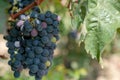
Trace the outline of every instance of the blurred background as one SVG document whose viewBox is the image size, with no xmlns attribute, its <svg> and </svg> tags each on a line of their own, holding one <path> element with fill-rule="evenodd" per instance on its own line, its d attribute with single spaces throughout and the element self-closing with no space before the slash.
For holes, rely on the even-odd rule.
<svg viewBox="0 0 120 80">
<path fill-rule="evenodd" d="M 45 0 L 40 7 L 43 12 L 47 10 L 51 10 L 52 12 L 56 13 L 60 16 L 61 20 L 60 25 L 60 35 L 61 39 L 57 43 L 57 49 L 55 50 L 53 64 L 48 74 L 42 79 L 45 80 L 120 80 L 120 75 L 119 77 L 120 71 L 120 35 L 118 32 L 117 35 L 116 34 L 115 39 L 108 45 L 107 46 L 102 56 L 103 56 L 103 66 L 104 66 L 103 70 L 97 61 L 98 60 L 92 60 L 90 55 L 86 53 L 85 49 L 84 48 L 84 43 L 81 43 L 81 46 L 78 39 L 80 34 L 80 31 L 74 27 L 74 24 L 71 24 L 71 17 L 68 10 L 66 6 L 67 3 L 68 5 L 68 0 Z M 0 80 L 34 80 L 34 78 L 29 76 L 27 70 L 23 71 L 21 76 L 19 79 L 15 79 L 12 74 L 13 73 L 7 63 L 9 59 L 9 55 L 7 52 L 6 42 L 3 38 L 3 34 L 4 36 L 6 34 L 7 20 L 9 15 L 7 13 L 7 9 L 8 9 L 10 5 L 8 4 L 7 0 L 0 0 Z"/>
</svg>

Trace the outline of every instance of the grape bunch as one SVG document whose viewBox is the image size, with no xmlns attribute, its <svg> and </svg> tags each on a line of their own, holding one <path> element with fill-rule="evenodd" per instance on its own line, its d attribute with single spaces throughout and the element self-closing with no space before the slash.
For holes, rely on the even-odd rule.
<svg viewBox="0 0 120 80">
<path fill-rule="evenodd" d="M 41 80 L 43 76 L 47 74 L 49 69 L 52 64 L 54 50 L 56 47 L 56 41 L 60 40 L 59 39 L 59 21 L 58 16 L 50 11 L 46 11 L 45 13 L 40 13 L 40 10 L 36 5 L 30 12 L 20 15 L 17 19 L 13 20 L 14 19 L 9 19 L 8 26 L 9 24 L 9 29 L 8 27 L 7 32 L 8 34 L 4 36 L 4 39 L 7 40 L 6 46 L 8 47 L 8 52 L 10 55 L 10 59 L 8 62 L 8 63 L 11 67 L 11 70 L 14 71 L 14 77 L 19 79 L 21 71 L 24 69 L 29 69 L 29 75 L 31 76 L 35 76 L 35 80 Z M 18 0 L 19 1 L 23 1 L 23 0 Z M 25 1 L 29 1 L 28 0 L 24 0 Z M 30 0 L 31 1 L 33 0 Z"/>
<path fill-rule="evenodd" d="M 9 14 L 14 14 L 18 12 L 22 9 L 25 8 L 25 7 L 35 1 L 33 0 L 8 0 L 8 2 L 9 2 L 11 6 L 8 11 Z"/>
</svg>

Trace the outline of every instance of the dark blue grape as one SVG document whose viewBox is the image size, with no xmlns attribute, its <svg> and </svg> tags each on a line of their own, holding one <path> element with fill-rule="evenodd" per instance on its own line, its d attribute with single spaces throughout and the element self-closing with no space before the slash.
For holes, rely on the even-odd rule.
<svg viewBox="0 0 120 80">
<path fill-rule="evenodd" d="M 38 58 L 34 58 L 33 61 L 34 64 L 39 64 L 40 63 L 40 59 Z"/>
<path fill-rule="evenodd" d="M 41 42 L 44 44 L 47 44 L 49 42 L 49 38 L 46 36 L 45 36 L 41 38 Z"/>
<path fill-rule="evenodd" d="M 23 4 L 20 3 L 18 4 L 20 8 L 23 8 Z"/>
<path fill-rule="evenodd" d="M 27 65 L 29 65 L 33 64 L 33 59 L 29 58 L 28 57 L 25 61 L 26 66 Z"/>
<path fill-rule="evenodd" d="M 33 72 L 29 71 L 29 75 L 32 76 L 36 75 L 34 74 L 36 73 L 31 73 Z"/>
<path fill-rule="evenodd" d="M 18 35 L 18 31 L 14 28 L 13 27 L 10 31 L 10 35 L 13 37 L 17 37 Z"/>
<path fill-rule="evenodd" d="M 47 75 L 48 74 L 48 70 L 46 69 L 45 71 L 45 75 Z"/>
<path fill-rule="evenodd" d="M 49 59 L 47 57 L 41 56 L 40 55 L 40 60 L 43 64 L 44 63 Z"/>
<path fill-rule="evenodd" d="M 37 76 L 41 77 L 45 75 L 45 70 L 40 70 L 37 72 Z"/>
<path fill-rule="evenodd" d="M 42 53 L 42 56 L 46 57 L 49 56 L 49 51 L 46 49 L 44 49 Z"/>
<path fill-rule="evenodd" d="M 39 65 L 39 69 L 43 70 L 47 68 L 45 64 L 44 63 L 40 63 Z"/>
<path fill-rule="evenodd" d="M 37 18 L 38 15 L 36 11 L 32 11 L 30 17 L 33 18 Z"/>
<path fill-rule="evenodd" d="M 12 42 L 8 42 L 7 41 L 6 46 L 10 48 L 8 49 L 14 49 L 15 47 L 14 48 L 14 43 Z"/>
<path fill-rule="evenodd" d="M 21 62 L 17 60 L 15 60 L 14 65 L 15 68 L 19 68 L 17 67 L 21 66 Z"/>
<path fill-rule="evenodd" d="M 29 1 L 25 0 L 22 2 L 24 7 L 30 4 Z"/>
<path fill-rule="evenodd" d="M 46 17 L 50 17 L 52 13 L 50 12 L 52 11 L 47 11 L 45 15 Z"/>
<path fill-rule="evenodd" d="M 58 17 L 56 14 L 52 14 L 51 17 L 53 20 L 57 20 L 57 16 Z"/>
<path fill-rule="evenodd" d="M 25 31 L 29 32 L 32 31 L 32 27 L 33 28 L 31 24 L 27 19 L 24 23 L 24 27 Z"/>
<path fill-rule="evenodd" d="M 36 46 L 41 42 L 37 40 L 33 40 L 33 44 L 32 42 L 33 46 Z"/>
<path fill-rule="evenodd" d="M 17 78 L 21 77 L 20 76 L 20 72 L 16 71 L 14 73 L 14 77 Z"/>
<path fill-rule="evenodd" d="M 32 8 L 32 10 L 37 12 L 40 13 L 40 10 L 38 6 L 36 6 Z"/>
<path fill-rule="evenodd" d="M 52 31 L 53 35 L 58 35 L 59 31 L 56 29 L 54 29 L 53 33 Z"/>
<path fill-rule="evenodd" d="M 52 39 L 53 35 L 53 33 L 52 35 L 51 33 L 47 35 L 49 38 L 50 39 Z"/>
<path fill-rule="evenodd" d="M 34 52 L 33 51 L 29 51 L 28 54 L 29 59 L 30 58 L 34 58 L 35 56 Z"/>
<path fill-rule="evenodd" d="M 53 59 L 53 55 L 50 55 L 48 58 L 48 60 L 52 61 Z M 52 52 L 52 54 L 53 54 L 53 53 Z"/>
<path fill-rule="evenodd" d="M 42 47 L 36 47 L 35 49 L 35 53 L 38 54 L 42 53 L 43 51 Z"/>
<path fill-rule="evenodd" d="M 11 54 L 10 57 L 12 60 L 14 58 L 14 54 Z"/>
<path fill-rule="evenodd" d="M 50 42 L 46 44 L 46 47 L 51 47 L 52 43 L 53 42 Z"/>
<path fill-rule="evenodd" d="M 21 60 L 23 59 L 23 56 L 19 53 L 15 55 L 15 58 L 20 61 Z"/>
<path fill-rule="evenodd" d="M 55 49 L 56 48 L 56 44 L 54 42 L 53 44 L 52 42 L 51 49 Z"/>
<path fill-rule="evenodd" d="M 39 16 L 38 14 L 38 19 L 41 20 L 45 20 L 45 15 L 44 14 L 40 14 Z"/>
<path fill-rule="evenodd" d="M 54 21 L 50 18 L 46 18 L 45 20 L 47 23 L 48 24 L 52 24 L 53 22 Z"/>
<path fill-rule="evenodd" d="M 53 26 L 48 26 L 47 28 L 47 32 L 51 33 L 53 30 Z"/>
<path fill-rule="evenodd" d="M 12 49 L 8 49 L 8 53 L 12 55 L 13 53 L 14 55 L 14 50 Z"/>
<path fill-rule="evenodd" d="M 54 21 L 53 24 L 54 27 L 58 27 L 59 23 L 59 21 Z"/>
<path fill-rule="evenodd" d="M 41 30 L 43 31 L 39 32 L 39 36 L 46 36 L 47 35 L 47 31 L 45 30 Z"/>
<path fill-rule="evenodd" d="M 31 65 L 30 68 L 30 72 L 35 73 L 39 70 L 38 66 L 36 65 Z"/>
<path fill-rule="evenodd" d="M 12 65 L 12 61 L 10 60 L 9 59 L 8 64 L 11 66 Z"/>
</svg>

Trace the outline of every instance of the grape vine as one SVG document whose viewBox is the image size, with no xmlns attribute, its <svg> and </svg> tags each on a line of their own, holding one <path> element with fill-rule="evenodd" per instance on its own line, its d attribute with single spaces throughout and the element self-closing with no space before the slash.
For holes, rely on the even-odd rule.
<svg viewBox="0 0 120 80">
<path fill-rule="evenodd" d="M 59 31 L 63 37 L 67 34 L 70 39 L 74 41 L 81 46 L 82 43 L 84 43 L 84 47 L 86 51 L 86 53 L 89 53 L 93 59 L 97 59 L 99 63 L 103 62 L 101 57 L 104 52 L 106 45 L 110 43 L 113 39 L 116 33 L 116 31 L 118 31 L 120 27 L 120 6 L 119 8 L 120 1 L 116 0 L 57 0 L 53 1 L 51 0 L 45 1 L 45 7 L 43 3 L 43 9 L 48 9 L 50 4 L 50 6 L 56 6 L 51 10 L 56 10 L 53 12 L 58 12 L 58 14 L 61 9 L 62 13 L 63 14 L 60 13 L 62 20 L 60 25 L 63 27 L 58 27 L 59 25 L 60 17 L 50 11 L 43 12 L 39 9 L 38 4 L 42 3 L 40 2 L 36 3 L 37 0 L 8 0 L 11 6 L 8 11 L 9 15 L 11 16 L 8 20 L 8 27 L 7 32 L 8 34 L 3 38 L 8 41 L 7 42 L 6 46 L 8 47 L 8 52 L 10 55 L 11 60 L 7 63 L 12 67 L 10 68 L 14 71 L 14 75 L 17 79 L 19 77 L 22 70 L 27 68 L 28 70 L 29 68 L 29 73 L 31 76 L 35 76 L 36 80 L 42 79 L 43 76 L 46 75 L 49 69 L 52 64 L 53 54 L 56 47 L 56 43 L 59 39 Z M 59 5 L 54 5 L 54 2 L 59 3 Z M 49 7 L 52 8 L 54 7 Z M 71 15 L 71 20 L 70 18 Z"/>
</svg>

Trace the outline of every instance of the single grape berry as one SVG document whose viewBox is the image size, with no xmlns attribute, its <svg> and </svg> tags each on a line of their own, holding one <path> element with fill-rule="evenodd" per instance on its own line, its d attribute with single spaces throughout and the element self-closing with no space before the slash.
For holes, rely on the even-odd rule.
<svg viewBox="0 0 120 80">
<path fill-rule="evenodd" d="M 45 20 L 47 23 L 48 24 L 52 24 L 53 22 L 54 21 L 50 18 L 46 18 Z"/>
<path fill-rule="evenodd" d="M 20 72 L 16 71 L 14 73 L 14 77 L 17 78 L 21 77 L 20 76 Z"/>
<path fill-rule="evenodd" d="M 40 64 L 40 59 L 38 58 L 34 58 L 33 61 L 33 63 L 37 65 L 38 64 Z"/>
<path fill-rule="evenodd" d="M 42 47 L 36 47 L 35 50 L 36 55 L 37 54 L 41 54 L 43 51 Z"/>
<path fill-rule="evenodd" d="M 43 14 L 39 14 L 38 17 L 39 20 L 45 20 L 45 15 Z"/>
<path fill-rule="evenodd" d="M 45 36 L 41 38 L 42 43 L 45 44 L 49 42 L 49 38 L 46 36 Z"/>
<path fill-rule="evenodd" d="M 36 73 L 39 69 L 37 65 L 32 65 L 30 66 L 30 70 L 32 73 Z"/>
<path fill-rule="evenodd" d="M 36 37 L 38 35 L 38 31 L 36 29 L 32 29 L 31 34 L 32 37 Z"/>
<path fill-rule="evenodd" d="M 46 28 L 47 27 L 47 23 L 46 22 L 42 22 L 41 25 L 42 28 Z"/>
<path fill-rule="evenodd" d="M 35 56 L 34 52 L 32 51 L 30 51 L 27 53 L 29 58 L 34 58 Z"/>
<path fill-rule="evenodd" d="M 49 51 L 46 49 L 44 49 L 42 53 L 42 56 L 46 56 L 45 57 L 49 56 Z"/>
</svg>

